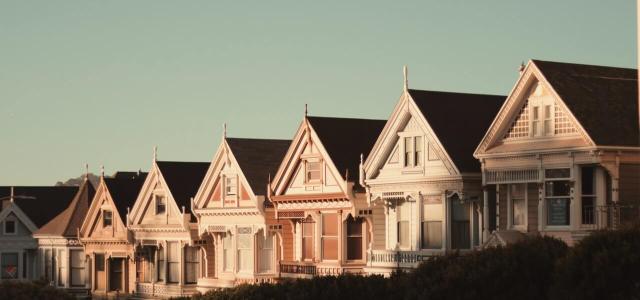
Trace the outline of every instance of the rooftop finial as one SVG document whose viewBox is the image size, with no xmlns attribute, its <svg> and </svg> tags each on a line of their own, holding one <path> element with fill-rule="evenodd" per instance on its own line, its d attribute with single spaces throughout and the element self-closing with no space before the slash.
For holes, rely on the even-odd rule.
<svg viewBox="0 0 640 300">
<path fill-rule="evenodd" d="M 88 163 L 85 163 L 85 174 L 84 179 L 85 181 L 88 180 L 89 174 L 89 167 Z"/>
<path fill-rule="evenodd" d="M 363 162 L 363 153 L 361 153 L 360 156 L 360 163 L 362 166 Z"/>
<path fill-rule="evenodd" d="M 223 123 L 223 138 L 225 138 L 226 140 L 227 134 L 227 125 L 226 123 L 227 122 Z"/>
<path fill-rule="evenodd" d="M 14 186 L 11 186 L 10 193 L 10 201 L 13 202 L 14 202 L 14 195 L 15 197 L 14 190 Z"/>
<path fill-rule="evenodd" d="M 105 178 L 104 177 L 104 165 L 101 165 L 101 177 Z"/>
<path fill-rule="evenodd" d="M 525 68 L 525 66 L 524 61 L 522 61 L 519 67 L 519 69 L 518 69 L 520 74 L 522 74 Z"/>
<path fill-rule="evenodd" d="M 408 91 L 408 69 L 406 65 L 405 66 L 404 64 L 403 69 L 404 84 L 403 86 L 405 91 Z"/>
<path fill-rule="evenodd" d="M 308 115 L 308 104 L 305 103 L 304 116 L 307 117 Z"/>
<path fill-rule="evenodd" d="M 157 154 L 158 146 L 156 146 L 158 145 L 154 146 L 153 151 L 153 160 L 154 162 L 157 161 Z"/>
</svg>

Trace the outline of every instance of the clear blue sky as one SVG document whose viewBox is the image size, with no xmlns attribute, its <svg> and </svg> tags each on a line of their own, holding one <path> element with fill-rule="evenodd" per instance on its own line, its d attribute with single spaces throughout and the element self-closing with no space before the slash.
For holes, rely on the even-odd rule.
<svg viewBox="0 0 640 300">
<path fill-rule="evenodd" d="M 291 138 L 303 115 L 304 103 L 308 103 L 311 115 L 375 118 L 387 118 L 402 91 L 402 65 L 409 65 L 410 88 L 507 94 L 517 78 L 517 66 L 530 58 L 629 67 L 636 66 L 636 1 L 432 1 L 270 1 L 0 1 L 0 185 L 47 185 L 82 174 L 86 161 L 95 174 L 103 163 L 108 174 L 118 170 L 149 170 L 153 146 L 158 144 L 160 160 L 210 161 L 220 141 L 223 122 L 227 122 L 229 136 L 244 137 Z"/>
</svg>

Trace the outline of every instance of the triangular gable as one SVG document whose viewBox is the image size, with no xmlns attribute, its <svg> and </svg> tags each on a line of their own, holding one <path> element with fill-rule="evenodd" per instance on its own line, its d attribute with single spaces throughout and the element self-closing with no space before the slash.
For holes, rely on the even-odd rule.
<svg viewBox="0 0 640 300">
<path fill-rule="evenodd" d="M 205 176 L 204 181 L 194 199 L 194 204 L 196 209 L 207 208 L 237 207 L 257 206 L 257 198 L 250 186 L 243 172 L 226 140 L 227 139 L 223 139 L 217 151 Z M 236 183 L 235 196 L 232 191 L 229 195 L 225 195 L 225 182 L 222 182 L 228 178 Z"/>
<path fill-rule="evenodd" d="M 163 226 L 161 225 L 183 225 L 184 223 L 182 212 L 178 206 L 156 162 L 154 161 L 151 169 L 148 174 L 136 201 L 131 211 L 130 218 L 133 226 L 142 224 Z M 165 201 L 166 214 L 156 214 L 155 209 L 155 205 L 156 197 L 163 197 Z"/>
<path fill-rule="evenodd" d="M 435 172 L 425 172 L 421 174 L 438 175 L 456 175 L 460 174 L 453 161 L 445 150 L 435 133 L 409 93 L 404 91 L 374 146 L 364 165 L 365 179 L 369 180 L 377 178 L 381 173 L 381 169 L 403 169 L 402 161 L 401 142 L 400 136 L 404 133 L 411 136 L 420 136 L 424 139 L 422 150 L 423 154 L 422 159 L 422 166 Z"/>
<path fill-rule="evenodd" d="M 331 159 L 319 138 L 305 117 L 299 128 L 272 182 L 272 189 L 275 196 L 282 195 L 303 194 L 337 193 L 345 195 L 348 199 L 347 184 Z M 306 177 L 305 164 L 311 162 L 315 168 L 319 169 L 319 180 L 313 179 L 312 184 L 305 184 Z M 351 178 L 357 178 L 357 174 L 350 174 Z"/>
<path fill-rule="evenodd" d="M 101 239 L 119 237 L 126 239 L 126 216 L 121 216 L 109 191 L 103 179 L 101 179 L 100 184 L 92 201 L 80 230 L 80 234 L 81 238 L 94 238 Z M 111 228 L 103 228 L 103 211 L 108 210 L 112 212 L 112 224 Z"/>
<path fill-rule="evenodd" d="M 36 232 L 38 229 L 37 227 L 20 208 L 15 202 L 10 202 L 0 213 L 0 222 L 3 222 L 8 216 L 13 215 L 32 233 Z"/>
<path fill-rule="evenodd" d="M 541 105 L 538 114 L 539 122 L 544 122 L 545 110 L 545 105 L 550 105 L 551 110 L 549 116 L 553 125 L 548 127 L 552 134 L 543 138 L 561 138 L 566 139 L 574 137 L 574 141 L 557 144 L 565 146 L 595 146 L 594 142 L 571 112 L 566 105 L 534 63 L 530 60 L 507 99 L 475 151 L 474 155 L 480 155 L 487 152 L 491 148 L 513 141 L 521 141 L 525 140 L 537 141 L 533 136 L 532 121 L 534 117 L 531 107 L 535 104 Z M 535 128 L 540 131 L 544 123 Z M 520 147 L 515 148 L 531 148 L 527 146 Z M 553 144 L 547 143 L 547 145 L 553 146 Z"/>
</svg>

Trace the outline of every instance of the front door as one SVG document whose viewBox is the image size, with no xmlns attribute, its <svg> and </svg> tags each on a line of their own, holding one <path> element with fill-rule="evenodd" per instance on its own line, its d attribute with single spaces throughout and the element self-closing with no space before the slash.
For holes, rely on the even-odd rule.
<svg viewBox="0 0 640 300">
<path fill-rule="evenodd" d="M 455 198 L 451 199 L 451 245 L 452 249 L 470 249 L 470 204 L 461 202 L 456 196 Z"/>
<path fill-rule="evenodd" d="M 124 263 L 123 265 L 124 258 L 111 258 L 109 268 L 110 266 L 110 278 L 109 276 L 110 290 L 113 291 L 123 291 L 123 279 L 124 271 L 123 273 Z"/>
</svg>

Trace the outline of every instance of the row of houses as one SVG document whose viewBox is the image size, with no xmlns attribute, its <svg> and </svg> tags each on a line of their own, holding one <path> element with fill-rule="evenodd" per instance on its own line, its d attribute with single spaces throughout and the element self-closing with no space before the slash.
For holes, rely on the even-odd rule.
<svg viewBox="0 0 640 300">
<path fill-rule="evenodd" d="M 87 179 L 79 187 L 0 187 L 2 199 L 0 249 L 2 279 L 45 279 L 55 286 L 83 294 L 133 293 L 145 296 L 176 296 L 246 283 L 270 282 L 285 277 L 305 277 L 348 273 L 387 274 L 399 268 L 411 268 L 431 256 L 514 242 L 528 235 L 552 235 L 572 244 L 596 229 L 613 228 L 638 217 L 640 198 L 640 141 L 637 70 L 534 60 L 521 67 L 519 79 L 508 96 L 444 92 L 409 89 L 405 68 L 404 87 L 389 120 L 378 120 L 308 116 L 306 111 L 292 140 L 232 138 L 224 134 L 211 162 L 158 161 L 155 150 L 149 172 L 118 172 L 111 176 L 101 176 L 96 188 Z"/>
</svg>

